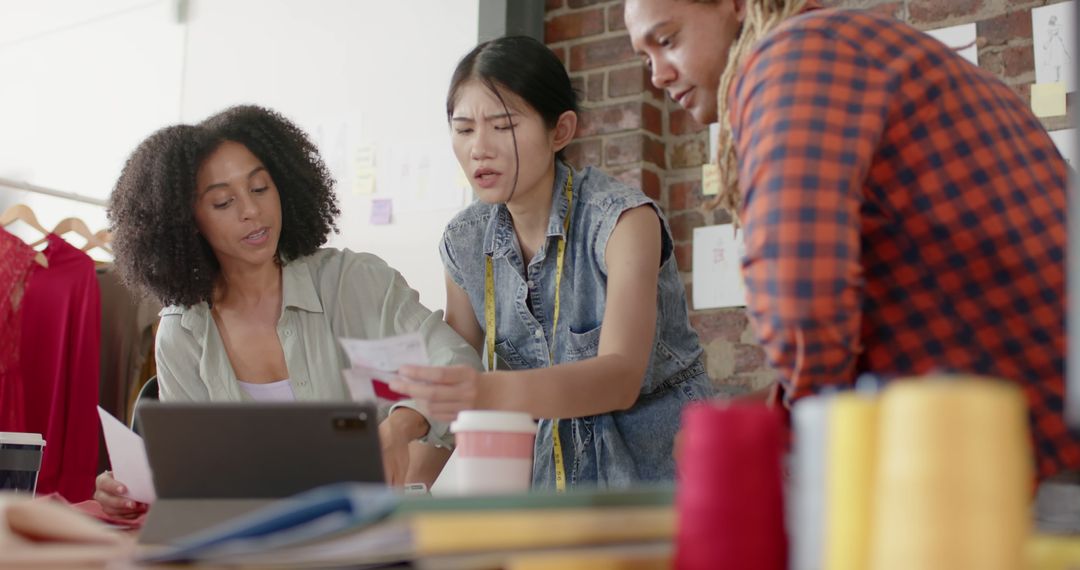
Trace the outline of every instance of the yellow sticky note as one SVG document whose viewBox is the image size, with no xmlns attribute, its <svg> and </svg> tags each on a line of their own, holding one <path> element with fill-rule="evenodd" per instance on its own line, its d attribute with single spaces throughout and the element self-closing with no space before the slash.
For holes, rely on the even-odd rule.
<svg viewBox="0 0 1080 570">
<path fill-rule="evenodd" d="M 1031 88 L 1031 108 L 1037 117 L 1053 117 L 1066 115 L 1066 92 L 1064 83 L 1058 82 L 1053 83 L 1045 83 L 1033 84 Z"/>
<path fill-rule="evenodd" d="M 373 175 L 359 175 L 354 179 L 353 190 L 353 194 L 372 194 L 375 192 L 376 182 L 376 177 Z"/>
<path fill-rule="evenodd" d="M 707 196 L 712 195 L 718 195 L 720 187 L 720 180 L 718 166 L 717 164 L 707 163 L 702 165 L 702 193 Z"/>
<path fill-rule="evenodd" d="M 358 170 L 373 169 L 376 163 L 376 151 L 375 146 L 367 145 L 358 147 L 355 151 L 354 156 L 355 165 Z"/>
</svg>

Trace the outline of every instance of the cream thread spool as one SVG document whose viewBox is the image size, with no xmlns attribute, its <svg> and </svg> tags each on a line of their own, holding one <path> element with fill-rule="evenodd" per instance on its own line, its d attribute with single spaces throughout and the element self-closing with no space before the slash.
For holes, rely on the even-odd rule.
<svg viewBox="0 0 1080 570">
<path fill-rule="evenodd" d="M 1017 386 L 987 379 L 953 377 L 894 382 L 885 390 L 881 404 L 879 428 L 879 458 L 876 478 L 870 567 L 876 570 L 1012 570 L 1023 567 L 1023 551 L 1029 528 L 1032 470 L 1025 401 Z"/>
</svg>

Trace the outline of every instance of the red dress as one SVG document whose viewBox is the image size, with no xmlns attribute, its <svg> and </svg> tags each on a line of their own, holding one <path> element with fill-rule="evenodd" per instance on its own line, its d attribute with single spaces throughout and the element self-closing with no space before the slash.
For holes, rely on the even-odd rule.
<svg viewBox="0 0 1080 570">
<path fill-rule="evenodd" d="M 21 362 L 26 399 L 26 420 L 28 431 L 41 433 L 47 441 L 37 487 L 38 494 L 57 492 L 73 503 L 92 497 L 98 457 L 99 423 L 96 411 L 99 385 L 100 298 L 94 263 L 86 254 L 54 235 L 50 235 L 45 253 L 50 267 L 34 269 L 23 300 Z"/>
<path fill-rule="evenodd" d="M 0 228 L 0 432 L 27 432 L 25 421 L 25 404 L 22 377 L 19 365 L 19 353 L 21 330 L 19 324 L 26 283 L 34 263 L 35 251 L 21 240 Z"/>
</svg>

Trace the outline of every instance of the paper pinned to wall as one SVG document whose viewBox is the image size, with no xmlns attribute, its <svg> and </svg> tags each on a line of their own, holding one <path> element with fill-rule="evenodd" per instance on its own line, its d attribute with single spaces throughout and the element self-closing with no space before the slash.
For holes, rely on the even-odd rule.
<svg viewBox="0 0 1080 570">
<path fill-rule="evenodd" d="M 711 123 L 708 128 L 709 146 L 709 161 L 711 162 L 717 160 L 717 143 L 719 135 L 719 123 Z"/>
<path fill-rule="evenodd" d="M 334 180 L 338 188 L 352 186 L 349 174 L 351 170 L 350 150 L 354 145 L 361 128 L 361 121 L 357 118 L 352 119 L 341 116 L 334 116 L 300 125 L 318 149 L 319 154 Z"/>
<path fill-rule="evenodd" d="M 434 139 L 373 142 L 364 128 L 365 120 L 359 115 L 327 116 L 302 126 L 318 149 L 340 192 L 394 199 L 396 212 L 400 214 L 408 213 L 455 210 L 464 205 L 469 186 L 454 156 L 448 139 Z"/>
<path fill-rule="evenodd" d="M 370 195 L 375 193 L 377 189 L 375 176 L 363 177 L 358 176 L 354 181 L 353 192 L 355 194 L 366 195 Z"/>
<path fill-rule="evenodd" d="M 978 66 L 977 27 L 975 23 L 971 23 L 926 31 L 925 33 L 936 39 L 955 51 L 974 65 Z"/>
<path fill-rule="evenodd" d="M 398 212 L 447 210 L 460 208 L 464 204 L 465 189 L 462 185 L 461 169 L 453 155 L 448 142 L 432 141 L 413 141 L 380 145 L 377 160 L 379 166 L 376 176 L 376 184 L 380 194 L 394 196 Z"/>
<path fill-rule="evenodd" d="M 374 225 L 386 225 L 391 223 L 392 217 L 392 199 L 388 198 L 377 198 L 372 200 L 370 222 Z"/>
<path fill-rule="evenodd" d="M 1032 110 L 1036 116 L 1040 118 L 1061 116 L 1066 115 L 1067 111 L 1066 104 L 1066 91 L 1063 83 L 1036 83 L 1031 86 L 1031 106 Z"/>
<path fill-rule="evenodd" d="M 1076 91 L 1075 76 L 1075 4 L 1072 0 L 1032 9 L 1032 24 L 1036 79 L 1037 84 L 1063 82 L 1066 92 Z"/>
<path fill-rule="evenodd" d="M 1062 129 L 1049 132 L 1051 138 L 1066 161 L 1074 170 L 1077 168 L 1076 139 L 1076 129 Z"/>
<path fill-rule="evenodd" d="M 693 234 L 693 307 L 696 310 L 711 308 L 746 306 L 746 294 L 741 268 L 741 260 L 745 252 L 742 230 L 736 234 L 731 224 L 697 227 Z"/>
<path fill-rule="evenodd" d="M 702 179 L 701 184 L 702 194 L 706 196 L 711 196 L 719 194 L 720 183 L 718 165 L 710 163 L 702 164 Z"/>
<path fill-rule="evenodd" d="M 376 190 L 376 178 L 377 174 L 376 165 L 376 156 L 377 152 L 374 145 L 361 145 L 356 147 L 353 153 L 353 192 L 356 194 L 373 194 Z"/>
</svg>

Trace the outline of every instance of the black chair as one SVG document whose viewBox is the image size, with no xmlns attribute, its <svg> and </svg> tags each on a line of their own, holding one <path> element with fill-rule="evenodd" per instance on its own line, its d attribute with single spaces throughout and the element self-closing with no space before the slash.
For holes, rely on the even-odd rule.
<svg viewBox="0 0 1080 570">
<path fill-rule="evenodd" d="M 143 386 L 138 393 L 133 409 L 131 429 L 137 434 L 141 435 L 141 428 L 138 411 L 141 405 L 147 401 L 155 401 L 159 400 L 159 388 L 156 376 L 152 376 Z"/>
</svg>

